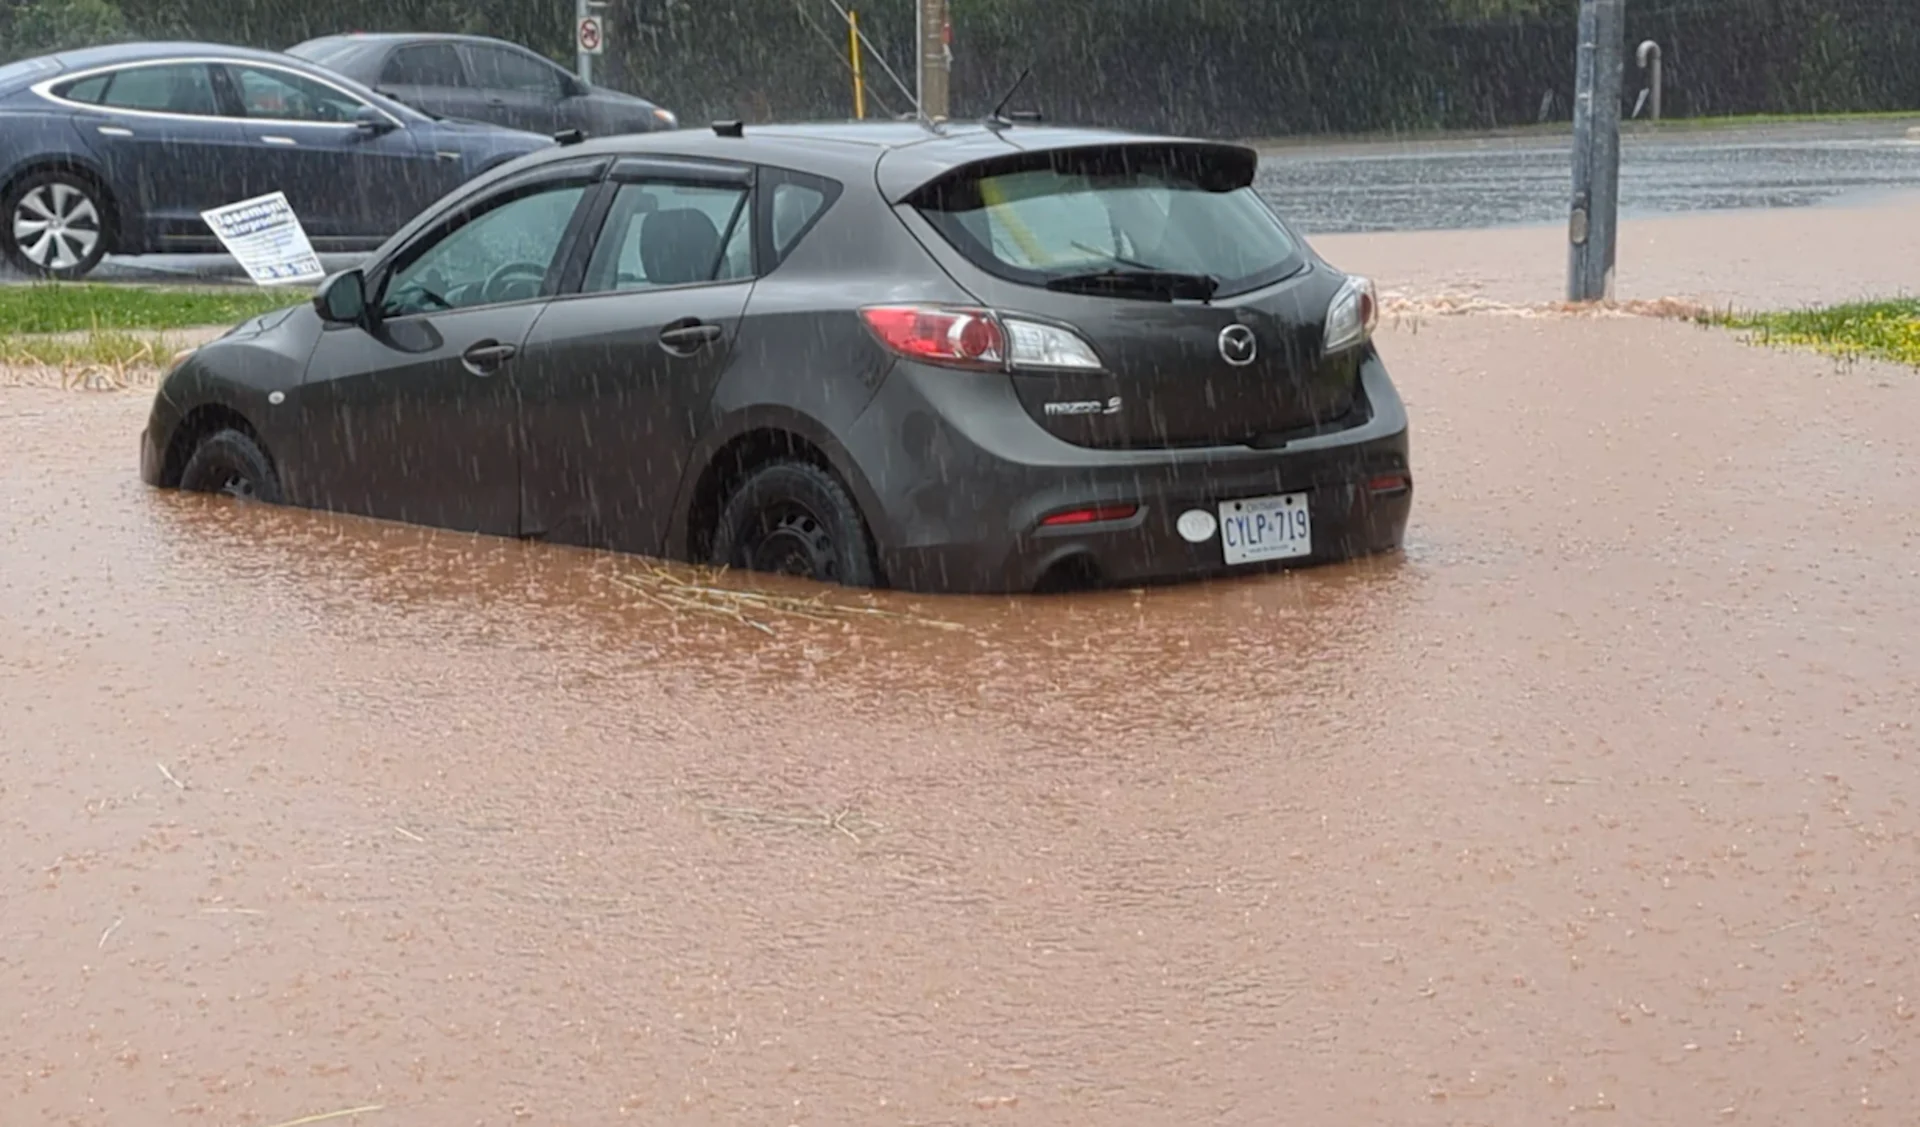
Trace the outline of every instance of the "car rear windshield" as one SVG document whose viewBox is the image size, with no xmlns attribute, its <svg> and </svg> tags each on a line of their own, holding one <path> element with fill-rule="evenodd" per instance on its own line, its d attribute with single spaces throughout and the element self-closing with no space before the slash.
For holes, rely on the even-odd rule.
<svg viewBox="0 0 1920 1127">
<path fill-rule="evenodd" d="M 1296 272 L 1304 262 L 1298 242 L 1250 185 L 1252 161 L 1227 161 L 1207 149 L 1105 149 L 1048 154 L 970 167 L 943 178 L 914 195 L 911 202 L 947 240 L 983 270 L 1011 280 L 1040 286 L 1063 277 L 1113 270 L 1207 275 L 1219 282 L 1214 294 L 1224 296 L 1268 285 Z"/>
</svg>

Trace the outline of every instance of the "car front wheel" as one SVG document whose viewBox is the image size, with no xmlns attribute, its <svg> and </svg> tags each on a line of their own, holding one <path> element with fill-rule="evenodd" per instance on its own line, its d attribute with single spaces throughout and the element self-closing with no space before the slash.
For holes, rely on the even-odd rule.
<svg viewBox="0 0 1920 1127">
<path fill-rule="evenodd" d="M 227 428 L 213 433 L 201 441 L 189 459 L 182 473 L 180 488 L 188 492 L 223 493 L 239 499 L 277 504 L 282 500 L 281 488 L 273 465 L 257 442 L 240 429 Z"/>
<path fill-rule="evenodd" d="M 852 587 L 873 587 L 877 579 L 870 538 L 853 497 L 833 475 L 811 463 L 783 460 L 763 466 L 749 475 L 731 495 L 721 514 L 712 554 L 714 563 L 738 569 L 796 576 Z"/>
<path fill-rule="evenodd" d="M 65 171 L 46 171 L 27 176 L 9 190 L 0 208 L 4 213 L 4 228 L 0 228 L 0 247 L 11 264 L 23 272 L 38 278 L 65 281 L 79 278 L 94 270 L 106 253 L 109 209 L 103 192 L 87 179 Z"/>
</svg>

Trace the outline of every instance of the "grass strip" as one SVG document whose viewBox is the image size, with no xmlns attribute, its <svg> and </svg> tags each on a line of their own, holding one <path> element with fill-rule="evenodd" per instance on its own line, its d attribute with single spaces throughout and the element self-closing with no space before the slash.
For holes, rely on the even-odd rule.
<svg viewBox="0 0 1920 1127">
<path fill-rule="evenodd" d="M 10 338 L 33 334 L 88 333 L 171 330 L 216 324 L 232 324 L 268 311 L 295 305 L 311 297 L 309 291 L 291 288 L 146 286 L 92 283 L 38 283 L 0 287 L 0 333 Z"/>
<path fill-rule="evenodd" d="M 1713 314 L 1710 320 L 1725 327 L 1750 333 L 1756 344 L 1803 347 L 1846 358 L 1876 358 L 1920 368 L 1920 298 L 1900 298 L 1798 310 L 1756 313 L 1735 311 Z"/>
</svg>

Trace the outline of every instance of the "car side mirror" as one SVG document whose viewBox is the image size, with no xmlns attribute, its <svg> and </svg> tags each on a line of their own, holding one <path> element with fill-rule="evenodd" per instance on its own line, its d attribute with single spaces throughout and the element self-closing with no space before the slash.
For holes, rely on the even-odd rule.
<svg viewBox="0 0 1920 1127">
<path fill-rule="evenodd" d="M 324 281 L 313 298 L 313 305 L 323 321 L 332 324 L 359 325 L 364 323 L 367 315 L 367 306 L 364 274 L 359 270 L 353 269 L 336 274 Z"/>
<path fill-rule="evenodd" d="M 354 115 L 354 124 L 360 135 L 368 137 L 376 137 L 392 131 L 396 127 L 388 117 L 373 106 L 363 105 Z"/>
</svg>

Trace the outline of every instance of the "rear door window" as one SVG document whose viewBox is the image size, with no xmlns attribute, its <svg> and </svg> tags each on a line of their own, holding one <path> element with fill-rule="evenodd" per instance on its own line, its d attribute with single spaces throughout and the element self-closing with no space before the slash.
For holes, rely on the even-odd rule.
<svg viewBox="0 0 1920 1127">
<path fill-rule="evenodd" d="M 744 187 L 639 180 L 620 185 L 602 227 L 581 290 L 589 294 L 748 279 L 753 275 L 750 189 Z"/>
<path fill-rule="evenodd" d="M 201 116 L 216 116 L 220 112 L 209 66 L 200 64 L 172 64 L 124 68 L 113 72 L 97 103 L 110 108 Z"/>
<path fill-rule="evenodd" d="M 534 95 L 549 100 L 557 99 L 562 93 L 557 69 L 528 54 L 492 46 L 475 46 L 467 49 L 474 74 L 474 85 L 482 89 Z"/>
<path fill-rule="evenodd" d="M 465 71 L 459 55 L 451 44 L 435 43 L 402 47 L 396 50 L 386 63 L 381 74 L 381 82 L 386 85 L 461 88 L 467 85 Z"/>
<path fill-rule="evenodd" d="M 914 204 L 950 243 L 983 269 L 1008 279 L 1042 285 L 1057 277 L 1117 269 L 1209 275 L 1219 281 L 1219 294 L 1242 292 L 1287 277 L 1302 264 L 1300 245 L 1250 186 L 1205 168 L 1192 153 L 1173 159 L 1129 159 L 1130 154 L 1107 152 L 1082 157 L 1041 154 L 1046 166 L 964 170 L 919 193 Z"/>
</svg>

